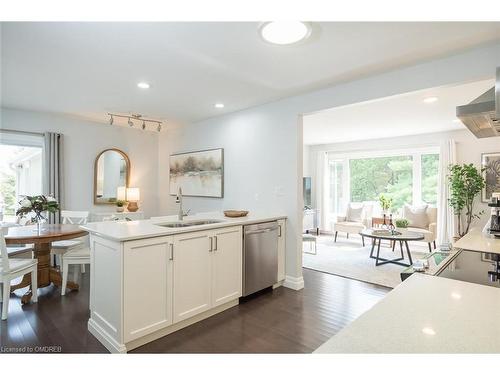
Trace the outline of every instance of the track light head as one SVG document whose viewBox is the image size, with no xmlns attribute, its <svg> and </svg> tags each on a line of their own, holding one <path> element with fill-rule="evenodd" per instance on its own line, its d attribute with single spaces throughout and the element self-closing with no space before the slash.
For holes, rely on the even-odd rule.
<svg viewBox="0 0 500 375">
<path fill-rule="evenodd" d="M 134 124 L 129 116 L 128 120 L 128 124 L 131 128 L 132 126 L 133 128 Z"/>
<path fill-rule="evenodd" d="M 161 123 L 158 123 L 157 131 L 160 132 L 161 130 Z"/>
<path fill-rule="evenodd" d="M 113 115 L 110 115 L 110 117 L 109 124 L 112 125 L 113 125 L 114 121 Z"/>
<path fill-rule="evenodd" d="M 146 125 L 144 120 L 143 119 L 142 126 L 142 130 L 145 130 L 146 129 Z"/>
</svg>

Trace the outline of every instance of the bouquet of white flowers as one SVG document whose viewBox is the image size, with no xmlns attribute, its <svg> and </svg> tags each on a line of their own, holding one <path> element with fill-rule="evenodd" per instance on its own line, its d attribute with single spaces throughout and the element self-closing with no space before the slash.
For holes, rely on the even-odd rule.
<svg viewBox="0 0 500 375">
<path fill-rule="evenodd" d="M 32 220 L 38 223 L 45 219 L 42 215 L 43 212 L 54 213 L 59 210 L 59 204 L 55 198 L 50 196 L 39 195 L 37 196 L 26 196 L 19 202 L 20 208 L 16 211 L 16 215 L 23 217 L 30 213 L 34 213 L 35 214 Z"/>
</svg>

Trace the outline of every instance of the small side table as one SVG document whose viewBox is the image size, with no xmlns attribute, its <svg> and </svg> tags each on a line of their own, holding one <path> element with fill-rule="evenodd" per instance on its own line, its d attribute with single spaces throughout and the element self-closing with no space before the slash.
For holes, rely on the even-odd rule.
<svg viewBox="0 0 500 375">
<path fill-rule="evenodd" d="M 316 241 L 316 237 L 312 235 L 308 234 L 304 234 L 302 239 L 304 244 L 304 242 L 308 242 L 310 245 L 310 251 L 302 251 L 305 253 L 315 255 L 317 254 Z"/>
</svg>

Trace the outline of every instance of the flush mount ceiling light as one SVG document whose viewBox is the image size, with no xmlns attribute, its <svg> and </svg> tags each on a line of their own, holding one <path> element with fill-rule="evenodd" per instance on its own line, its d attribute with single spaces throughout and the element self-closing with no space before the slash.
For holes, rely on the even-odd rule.
<svg viewBox="0 0 500 375">
<path fill-rule="evenodd" d="M 140 82 L 136 85 L 140 88 L 143 89 L 148 89 L 150 88 L 150 84 L 146 82 Z"/>
<path fill-rule="evenodd" d="M 424 327 L 422 330 L 423 333 L 430 336 L 433 336 L 437 333 L 430 327 Z"/>
<path fill-rule="evenodd" d="M 424 97 L 423 102 L 428 104 L 430 103 L 433 103 L 438 101 L 438 98 L 434 96 L 429 97 L 425 98 Z"/>
<path fill-rule="evenodd" d="M 217 103 L 213 106 L 216 108 L 220 109 L 224 108 L 224 104 L 222 103 Z"/>
<path fill-rule="evenodd" d="M 296 43 L 305 39 L 310 36 L 311 28 L 308 23 L 299 21 L 275 21 L 271 22 L 267 22 L 262 24 L 259 29 L 261 37 L 266 41 L 273 44 L 286 45 Z"/>
</svg>

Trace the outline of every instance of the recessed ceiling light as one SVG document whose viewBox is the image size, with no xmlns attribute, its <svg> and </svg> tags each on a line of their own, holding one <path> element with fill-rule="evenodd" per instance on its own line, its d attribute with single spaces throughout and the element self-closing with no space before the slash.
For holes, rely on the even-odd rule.
<svg viewBox="0 0 500 375">
<path fill-rule="evenodd" d="M 260 30 L 260 34 L 265 41 L 275 44 L 284 45 L 296 43 L 308 37 L 311 33 L 311 29 L 310 25 L 304 22 L 296 21 L 274 21 L 272 22 L 267 22 L 261 25 Z"/>
<path fill-rule="evenodd" d="M 461 299 L 461 294 L 456 292 L 452 292 L 451 295 L 452 298 L 457 300 Z"/>
<path fill-rule="evenodd" d="M 146 82 L 140 82 L 136 85 L 140 88 L 143 89 L 148 89 L 150 88 L 150 84 Z"/>
<path fill-rule="evenodd" d="M 224 108 L 224 104 L 222 103 L 217 103 L 213 106 L 216 108 L 220 108 L 218 109 Z"/>
<path fill-rule="evenodd" d="M 427 335 L 431 335 L 432 336 L 436 334 L 436 333 L 433 329 L 429 327 L 426 327 L 422 329 L 422 332 Z"/>
<path fill-rule="evenodd" d="M 451 122 L 455 123 L 459 123 L 462 122 L 458 119 L 455 119 Z"/>
<path fill-rule="evenodd" d="M 434 96 L 430 96 L 432 97 L 428 97 L 424 99 L 423 100 L 424 103 L 433 103 L 438 101 L 438 98 Z"/>
</svg>

